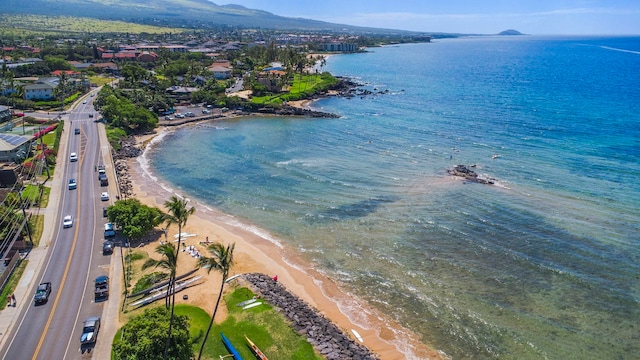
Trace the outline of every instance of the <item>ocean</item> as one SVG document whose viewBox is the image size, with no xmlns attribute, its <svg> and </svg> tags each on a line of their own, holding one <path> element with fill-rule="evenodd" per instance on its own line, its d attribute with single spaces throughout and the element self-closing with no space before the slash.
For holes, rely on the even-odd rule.
<svg viewBox="0 0 640 360">
<path fill-rule="evenodd" d="M 257 117 L 207 123 L 179 129 L 163 138 L 148 155 L 150 170 L 179 192 L 218 209 L 269 234 L 269 239 L 298 250 L 311 266 L 340 283 L 344 289 L 417 334 L 426 342 L 454 359 L 636 359 L 640 353 L 640 44 L 640 37 L 607 37 L 498 36 L 435 40 L 431 43 L 376 47 L 362 53 L 330 57 L 322 70 L 357 80 L 374 94 L 349 98 L 331 97 L 313 103 L 316 109 L 341 115 L 336 119 Z M 447 170 L 460 163 L 469 166 L 481 176 L 495 178 L 495 185 L 470 183 L 449 176 Z M 416 358 L 407 347 L 406 357 Z"/>
</svg>

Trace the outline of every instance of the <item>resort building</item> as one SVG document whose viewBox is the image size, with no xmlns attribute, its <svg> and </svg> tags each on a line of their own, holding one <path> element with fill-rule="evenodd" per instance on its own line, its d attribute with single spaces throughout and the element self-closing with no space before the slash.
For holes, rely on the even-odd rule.
<svg viewBox="0 0 640 360">
<path fill-rule="evenodd" d="M 329 52 L 354 52 L 358 51 L 358 45 L 354 43 L 326 43 L 321 45 L 323 50 Z"/>
<path fill-rule="evenodd" d="M 54 80 L 39 80 L 32 84 L 25 85 L 24 87 L 26 100 L 49 100 L 54 99 L 54 91 L 57 85 L 57 80 L 54 84 Z"/>
</svg>

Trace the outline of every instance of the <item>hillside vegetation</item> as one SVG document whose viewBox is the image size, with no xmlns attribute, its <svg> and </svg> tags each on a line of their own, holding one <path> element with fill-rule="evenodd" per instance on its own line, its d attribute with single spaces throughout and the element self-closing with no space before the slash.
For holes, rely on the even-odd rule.
<svg viewBox="0 0 640 360">
<path fill-rule="evenodd" d="M 177 33 L 185 31 L 185 29 L 146 25 L 120 21 L 104 20 L 89 18 L 82 18 L 66 16 L 22 15 L 8 15 L 0 17 L 0 34 L 16 34 L 25 35 L 24 31 L 27 30 L 37 34 L 58 33 L 133 33 L 138 34 L 143 33 L 156 34 L 169 33 L 167 32 Z"/>
<path fill-rule="evenodd" d="M 0 18 L 10 15 L 40 15 L 56 17 L 66 16 L 107 20 L 115 20 L 166 27 L 194 29 L 208 29 L 231 26 L 229 27 L 304 30 L 343 32 L 372 33 L 409 33 L 404 31 L 368 28 L 337 24 L 308 19 L 284 17 L 260 10 L 249 9 L 239 5 L 218 5 L 208 0 L 49 0 L 0 0 L 2 4 L 0 8 Z"/>
</svg>

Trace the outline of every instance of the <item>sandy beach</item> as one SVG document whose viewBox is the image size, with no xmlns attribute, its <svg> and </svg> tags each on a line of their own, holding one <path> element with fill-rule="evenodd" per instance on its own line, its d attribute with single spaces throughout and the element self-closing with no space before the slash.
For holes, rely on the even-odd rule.
<svg viewBox="0 0 640 360">
<path fill-rule="evenodd" d="M 442 359 L 439 352 L 421 343 L 416 335 L 394 323 L 391 319 L 341 290 L 339 285 L 307 265 L 300 255 L 285 246 L 264 231 L 253 227 L 196 201 L 190 201 L 197 209 L 181 232 L 190 234 L 184 241 L 186 246 L 191 246 L 201 254 L 207 255 L 204 242 L 236 243 L 234 255 L 235 264 L 230 275 L 252 272 L 260 272 L 272 276 L 277 275 L 279 281 L 291 291 L 334 322 L 340 328 L 352 337 L 351 329 L 357 330 L 362 336 L 364 345 L 383 359 Z M 128 163 L 134 196 L 144 204 L 166 210 L 162 204 L 173 195 L 180 195 L 164 184 L 144 168 L 140 159 L 129 159 Z M 211 314 L 221 279 L 220 275 L 213 272 L 207 276 L 205 270 L 199 270 L 200 275 L 205 275 L 201 284 L 183 291 L 176 298 L 179 303 L 187 303 L 201 307 Z M 184 250 L 179 261 L 178 275 L 194 268 L 197 259 Z M 138 144 L 145 144 L 147 152 L 155 141 L 161 141 L 161 134 L 171 130 L 157 129 L 157 134 L 136 138 Z M 154 251 L 157 243 L 163 239 L 162 235 L 136 250 L 146 252 L 155 258 Z M 174 240 L 178 227 L 170 227 L 167 233 L 167 240 Z M 222 321 L 226 313 L 218 311 L 216 322 Z M 189 295 L 187 301 L 182 298 L 183 294 Z"/>
</svg>

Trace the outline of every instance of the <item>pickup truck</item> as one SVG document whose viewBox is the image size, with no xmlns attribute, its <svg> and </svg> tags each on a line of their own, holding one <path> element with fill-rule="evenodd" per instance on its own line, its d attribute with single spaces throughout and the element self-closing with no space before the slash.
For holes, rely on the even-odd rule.
<svg viewBox="0 0 640 360">
<path fill-rule="evenodd" d="M 100 329 L 100 325 L 101 321 L 99 316 L 90 316 L 84 321 L 82 333 L 80 340 L 82 345 L 89 344 L 93 344 L 96 342 L 98 334 Z"/>
<path fill-rule="evenodd" d="M 104 165 L 98 165 L 97 167 L 98 175 L 98 179 L 100 183 L 101 186 L 108 186 L 108 179 L 106 174 L 106 170 Z"/>
<path fill-rule="evenodd" d="M 44 283 L 39 284 L 36 290 L 34 297 L 34 301 L 36 305 L 46 303 L 48 300 L 49 296 L 51 292 L 51 282 L 42 282 Z"/>
<path fill-rule="evenodd" d="M 95 286 L 94 290 L 95 298 L 104 298 L 108 297 L 109 293 L 109 280 L 108 276 L 98 276 L 95 280 Z"/>
<path fill-rule="evenodd" d="M 100 185 L 103 186 L 108 186 L 108 179 L 106 174 L 99 174 L 98 179 L 100 181 Z"/>
</svg>

